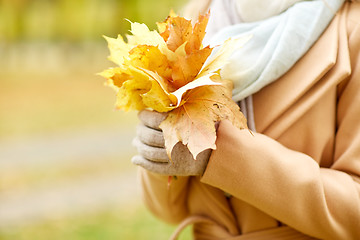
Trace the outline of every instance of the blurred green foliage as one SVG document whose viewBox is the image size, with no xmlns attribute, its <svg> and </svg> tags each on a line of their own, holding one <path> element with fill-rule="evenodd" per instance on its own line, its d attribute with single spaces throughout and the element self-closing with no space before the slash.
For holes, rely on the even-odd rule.
<svg viewBox="0 0 360 240">
<path fill-rule="evenodd" d="M 162 21 L 168 14 L 170 9 L 178 9 L 184 4 L 185 0 L 159 0 L 155 1 L 143 0 L 0 0 L 0 42 L 7 43 L 21 41 L 59 41 L 82 42 L 86 40 L 100 40 L 102 35 L 115 36 L 120 33 L 124 33 L 129 28 L 129 24 L 125 19 L 133 21 L 146 23 L 151 28 L 155 28 L 155 21 Z"/>
<path fill-rule="evenodd" d="M 148 210 L 143 206 L 133 205 L 135 206 L 124 206 L 107 210 L 93 214 L 89 214 L 68 218 L 46 221 L 46 222 L 34 224 L 30 226 L 18 228 L 8 228 L 6 231 L 0 232 L 0 239 L 5 240 L 83 240 L 113 240 L 117 239 L 132 240 L 167 240 L 175 229 L 175 226 L 168 225 L 160 221 L 150 214 Z M 191 228 L 187 227 L 181 234 L 179 240 L 188 240 L 192 239 Z"/>
</svg>

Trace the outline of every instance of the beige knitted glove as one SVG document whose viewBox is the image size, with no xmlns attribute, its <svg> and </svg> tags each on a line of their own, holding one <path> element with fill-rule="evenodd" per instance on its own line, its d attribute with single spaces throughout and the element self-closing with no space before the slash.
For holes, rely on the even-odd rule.
<svg viewBox="0 0 360 240">
<path fill-rule="evenodd" d="M 198 155 L 197 160 L 194 159 L 186 146 L 179 142 L 174 147 L 171 154 L 172 161 L 169 160 L 164 145 L 164 138 L 161 130 L 159 127 L 160 123 L 166 118 L 166 114 L 145 110 L 140 112 L 138 116 L 141 121 L 137 128 L 137 136 L 133 142 L 134 146 L 137 148 L 139 155 L 134 156 L 131 160 L 133 164 L 138 165 L 152 172 L 164 175 L 187 176 L 191 176 L 202 175 L 207 165 L 211 153 L 211 149 L 205 150 Z"/>
</svg>

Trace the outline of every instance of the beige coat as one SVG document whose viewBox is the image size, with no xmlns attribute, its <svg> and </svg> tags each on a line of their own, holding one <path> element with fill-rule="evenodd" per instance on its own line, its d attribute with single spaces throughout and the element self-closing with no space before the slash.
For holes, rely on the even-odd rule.
<svg viewBox="0 0 360 240">
<path fill-rule="evenodd" d="M 156 175 L 141 169 L 140 174 L 145 203 L 156 216 L 170 223 L 178 223 L 186 219 L 196 222 L 194 228 L 196 239 L 307 239 L 311 236 L 315 238 L 345 240 L 360 239 L 360 3 L 347 2 L 318 41 L 300 61 L 283 77 L 254 95 L 255 121 L 258 133 L 253 135 L 247 130 L 238 130 L 226 121 L 221 122 L 217 132 L 217 150 L 213 151 L 203 177 L 181 177 L 173 181 L 168 190 L 166 177 Z M 233 197 L 226 197 L 224 192 L 230 193 Z"/>
</svg>

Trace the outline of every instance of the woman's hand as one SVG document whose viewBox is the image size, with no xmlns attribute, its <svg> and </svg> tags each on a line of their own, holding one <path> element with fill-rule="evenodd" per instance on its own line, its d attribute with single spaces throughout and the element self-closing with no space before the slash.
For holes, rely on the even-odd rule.
<svg viewBox="0 0 360 240">
<path fill-rule="evenodd" d="M 171 153 L 171 162 L 169 159 L 164 146 L 164 138 L 161 130 L 159 127 L 160 123 L 168 116 L 164 113 L 155 112 L 146 110 L 142 110 L 138 116 L 141 121 L 137 128 L 137 136 L 133 142 L 138 151 L 139 155 L 134 156 L 131 160 L 133 164 L 138 165 L 152 172 L 164 175 L 191 176 L 202 175 L 207 165 L 211 153 L 211 149 L 205 150 L 198 155 L 197 160 L 194 159 L 186 146 L 179 142 L 175 145 Z"/>
</svg>

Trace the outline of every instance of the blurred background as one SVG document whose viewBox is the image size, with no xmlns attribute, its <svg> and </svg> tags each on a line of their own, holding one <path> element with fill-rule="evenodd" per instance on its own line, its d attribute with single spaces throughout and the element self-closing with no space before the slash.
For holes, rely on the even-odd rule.
<svg viewBox="0 0 360 240">
<path fill-rule="evenodd" d="M 103 85 L 105 80 L 95 74 L 113 65 L 107 60 L 108 50 L 102 35 L 115 37 L 128 31 L 129 23 L 123 19 L 145 23 L 151 28 L 155 28 L 155 22 L 164 20 L 171 8 L 178 10 L 186 0 L 0 0 L 0 240 L 51 240 L 146 239 L 167 239 L 174 228 L 155 219 L 142 204 L 136 181 L 136 169 L 129 161 L 135 150 L 131 145 L 137 123 L 136 112 L 126 113 L 114 110 L 115 94 L 113 90 Z"/>
</svg>

